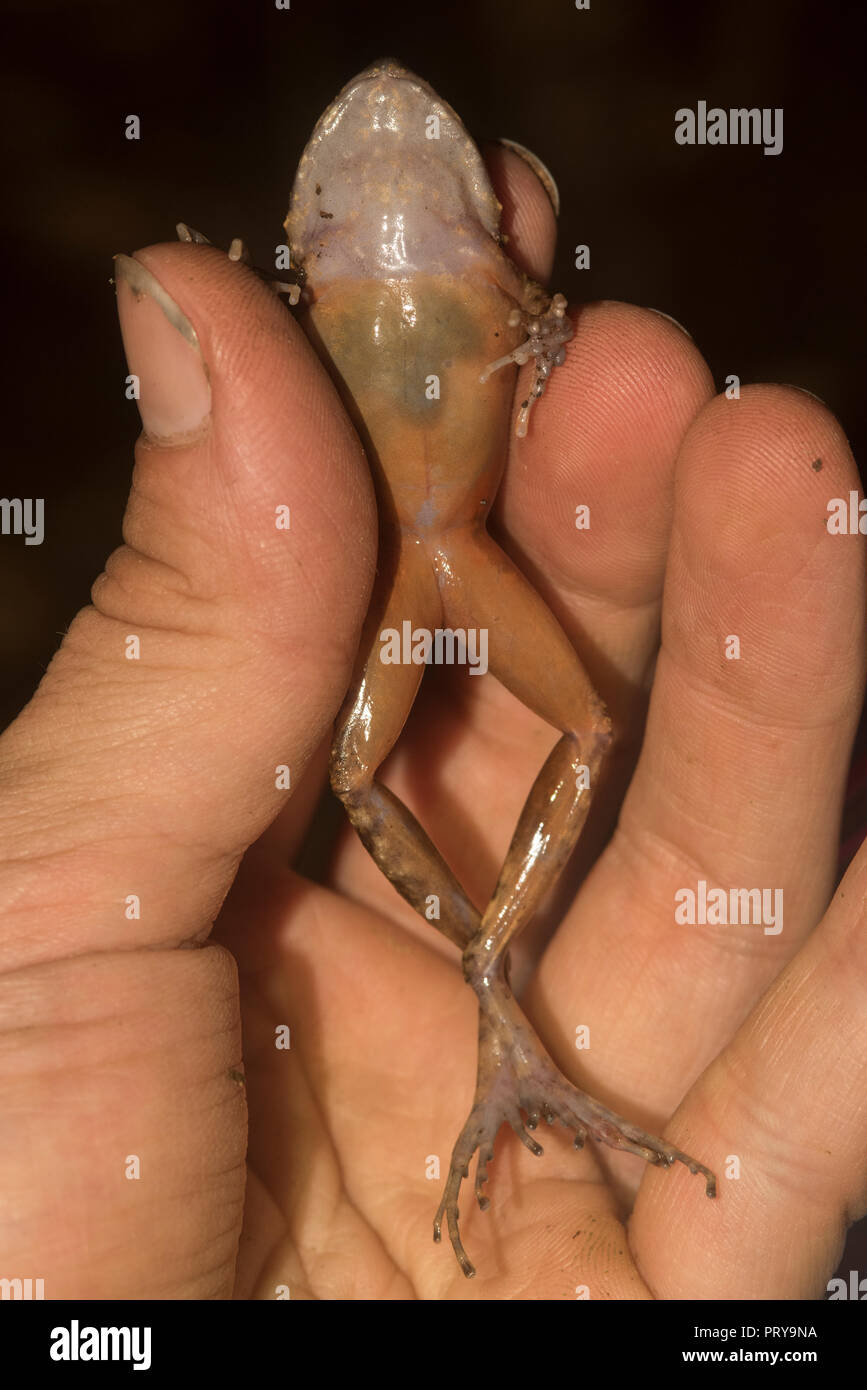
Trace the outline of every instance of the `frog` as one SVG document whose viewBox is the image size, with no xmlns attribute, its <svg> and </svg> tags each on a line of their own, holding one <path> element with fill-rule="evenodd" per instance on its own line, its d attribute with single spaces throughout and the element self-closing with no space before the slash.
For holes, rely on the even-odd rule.
<svg viewBox="0 0 867 1390">
<path fill-rule="evenodd" d="M 455 111 L 426 82 L 392 58 L 374 62 L 345 85 L 317 122 L 298 164 L 285 225 L 293 275 L 289 293 L 302 325 L 333 378 L 365 449 L 377 497 L 380 530 L 377 575 L 350 685 L 336 722 L 329 769 L 331 787 L 368 853 L 401 896 L 460 951 L 463 976 L 479 1003 L 476 1089 L 471 1111 L 454 1145 L 432 1233 L 439 1243 L 445 1226 L 460 1268 L 469 1279 L 476 1273 L 461 1240 L 457 1198 L 476 1154 L 475 1198 L 486 1211 L 488 1170 L 499 1128 L 508 1124 L 532 1154 L 543 1154 L 533 1133 L 542 1121 L 567 1125 L 580 1149 L 588 1138 L 666 1169 L 677 1163 L 704 1177 L 708 1197 L 717 1195 L 714 1171 L 673 1145 L 641 1129 L 577 1088 L 555 1065 L 511 990 L 508 951 L 562 874 L 582 831 L 614 736 L 611 719 L 576 650 L 542 597 L 486 528 L 504 474 L 518 368 L 530 364 L 513 424 L 519 438 L 531 428 L 531 415 L 575 333 L 565 297 L 536 284 L 510 259 L 500 227 L 502 211 L 478 148 Z M 385 633 L 486 633 L 489 673 L 554 730 L 558 738 L 527 795 L 490 900 L 480 912 L 416 817 L 378 776 L 407 722 L 429 659 L 385 660 Z"/>
</svg>

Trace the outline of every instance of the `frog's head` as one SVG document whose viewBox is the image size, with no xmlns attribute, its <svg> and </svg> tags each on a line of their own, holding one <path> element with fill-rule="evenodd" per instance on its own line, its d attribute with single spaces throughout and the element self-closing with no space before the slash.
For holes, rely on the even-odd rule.
<svg viewBox="0 0 867 1390">
<path fill-rule="evenodd" d="M 419 269 L 452 268 L 463 247 L 471 253 L 481 239 L 497 238 L 501 210 L 477 147 L 454 110 L 425 82 L 393 59 L 380 59 L 351 80 L 319 119 L 301 158 L 285 224 L 294 262 L 323 277 L 346 273 L 380 278 Z"/>
</svg>

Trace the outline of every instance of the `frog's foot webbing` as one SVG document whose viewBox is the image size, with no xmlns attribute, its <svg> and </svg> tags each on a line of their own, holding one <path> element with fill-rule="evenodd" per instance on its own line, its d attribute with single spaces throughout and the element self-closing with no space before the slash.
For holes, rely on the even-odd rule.
<svg viewBox="0 0 867 1390">
<path fill-rule="evenodd" d="M 511 363 L 522 365 L 532 358 L 534 362 L 534 374 L 529 393 L 521 403 L 518 418 L 516 432 L 519 437 L 526 436 L 529 417 L 534 402 L 543 394 L 553 368 L 563 364 L 565 357 L 565 344 L 573 335 L 572 325 L 566 314 L 567 301 L 561 293 L 549 298 L 533 285 L 523 308 L 516 308 L 510 313 L 508 321 L 510 327 L 522 326 L 527 335 L 526 340 L 508 354 L 487 365 L 480 377 L 480 382 L 485 382 L 492 373 Z"/>
<path fill-rule="evenodd" d="M 294 306 L 298 303 L 301 291 L 299 285 L 275 279 L 272 273 L 264 269 L 252 265 L 249 251 L 241 238 L 233 238 L 226 254 L 230 260 L 248 265 L 264 282 L 271 289 L 278 294 L 286 294 L 290 305 Z M 211 245 L 210 239 L 187 224 L 180 222 L 175 226 L 179 241 L 200 245 Z"/>
<path fill-rule="evenodd" d="M 553 1125 L 556 1119 L 575 1132 L 574 1147 L 581 1148 L 588 1136 L 611 1147 L 637 1155 L 654 1166 L 671 1167 L 676 1161 L 705 1176 L 707 1196 L 716 1196 L 716 1179 L 711 1170 L 669 1143 L 633 1125 L 568 1082 L 555 1066 L 501 979 L 476 990 L 480 1000 L 479 1057 L 477 1088 L 473 1107 L 455 1145 L 443 1196 L 434 1221 L 434 1241 L 441 1241 L 443 1217 L 460 1267 L 468 1278 L 476 1274 L 459 1237 L 458 1195 L 473 1155 L 479 1153 L 474 1185 L 479 1208 L 486 1210 L 490 1202 L 482 1191 L 497 1132 L 507 1122 L 530 1151 L 538 1157 L 544 1150 L 526 1130 L 534 1130 L 542 1119 Z M 525 1127 L 521 1112 L 527 1116 Z"/>
</svg>

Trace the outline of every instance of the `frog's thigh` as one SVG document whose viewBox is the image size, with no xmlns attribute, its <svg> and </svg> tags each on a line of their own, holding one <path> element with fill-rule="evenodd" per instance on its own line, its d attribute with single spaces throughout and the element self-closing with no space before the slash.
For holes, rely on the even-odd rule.
<svg viewBox="0 0 867 1390">
<path fill-rule="evenodd" d="M 452 532 L 440 543 L 435 561 L 440 579 L 445 614 L 450 627 L 487 628 L 489 670 L 525 704 L 562 732 L 531 788 L 512 838 L 494 894 L 485 911 L 479 934 L 464 955 L 464 971 L 474 987 L 482 987 L 492 965 L 504 958 L 509 942 L 529 919 L 562 870 L 584 825 L 610 736 L 610 721 L 564 631 L 536 591 L 487 534 L 480 530 Z"/>
<path fill-rule="evenodd" d="M 487 629 L 489 669 L 523 704 L 558 729 L 582 739 L 594 734 L 606 722 L 604 709 L 573 646 L 544 600 L 485 530 L 478 528 L 452 531 L 438 549 L 437 561 L 444 612 L 449 626 Z"/>
<path fill-rule="evenodd" d="M 337 722 L 332 753 L 332 774 L 340 779 L 334 790 L 345 800 L 350 800 L 368 784 L 395 744 L 410 711 L 425 669 L 424 665 L 382 659 L 394 655 L 395 645 L 388 633 L 402 634 L 404 621 L 409 620 L 413 627 L 437 625 L 442 606 L 428 557 L 420 546 L 404 543 L 396 561 L 381 557 L 378 575 L 359 649 L 353 681 Z"/>
<path fill-rule="evenodd" d="M 353 683 L 337 721 L 330 765 L 331 787 L 343 803 L 359 837 L 383 873 L 416 911 L 429 920 L 431 894 L 439 899 L 440 917 L 433 924 L 462 949 L 478 930 L 481 917 L 419 823 L 403 803 L 374 777 L 397 740 L 411 709 L 425 668 L 423 664 L 383 662 L 383 633 L 390 629 L 402 638 L 404 622 L 433 631 L 440 624 L 442 613 L 439 591 L 429 556 L 422 546 L 404 541 L 394 577 L 381 570 L 365 629 Z"/>
</svg>

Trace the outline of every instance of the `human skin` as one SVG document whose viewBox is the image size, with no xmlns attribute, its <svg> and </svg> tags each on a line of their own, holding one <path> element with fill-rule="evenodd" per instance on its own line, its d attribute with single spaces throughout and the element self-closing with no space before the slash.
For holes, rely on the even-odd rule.
<svg viewBox="0 0 867 1390">
<path fill-rule="evenodd" d="M 137 253 L 196 328 L 213 406 L 195 355 L 152 300 L 118 287 L 126 339 L 152 438 L 140 443 L 123 538 L 27 708 L 2 737 L 0 1004 L 0 1274 L 44 1277 L 47 1298 L 276 1298 L 467 1298 L 705 1298 L 822 1297 L 850 1222 L 864 1212 L 867 1070 L 867 848 L 857 856 L 832 901 L 842 788 L 864 685 L 865 546 L 858 538 L 827 535 L 825 503 L 859 485 L 842 429 L 822 404 L 791 387 L 744 387 L 739 402 L 717 397 L 697 347 L 678 327 L 650 311 L 607 302 L 582 309 L 566 358 L 510 462 L 492 528 L 556 612 L 609 706 L 623 749 L 609 799 L 626 778 L 650 693 L 646 736 L 613 837 L 545 946 L 521 1001 L 560 1067 L 585 1090 L 710 1163 L 721 1181 L 715 1202 L 685 1170 L 660 1171 L 594 1146 L 576 1154 L 565 1129 L 544 1131 L 542 1159 L 500 1132 L 483 1215 L 464 1192 L 461 1229 L 479 1273 L 471 1284 L 430 1233 L 441 1177 L 428 1178 L 431 1153 L 444 1165 L 472 1098 L 477 1011 L 454 948 L 414 916 L 345 827 L 324 886 L 289 869 L 324 783 L 331 727 L 348 682 L 375 565 L 375 512 L 364 460 L 329 380 L 287 312 L 248 270 L 208 248 L 174 245 Z M 499 687 L 463 676 L 437 680 L 419 702 L 387 773 L 388 784 L 421 818 L 476 903 L 486 902 L 526 790 L 556 735 Z M 676 926 L 673 893 L 698 881 L 784 889 L 785 930 Z M 540 281 L 550 270 L 554 220 L 542 189 L 519 158 L 497 154 L 493 170 L 515 258 Z M 721 658 L 728 633 L 741 636 L 741 661 Z M 574 531 L 577 504 L 590 505 L 591 530 Z M 292 506 L 291 531 L 273 527 L 278 505 Z M 274 787 L 278 765 L 290 764 L 292 791 Z M 128 634 L 141 636 L 140 660 L 123 657 Z M 591 1048 L 575 1051 L 575 1027 L 589 1026 Z M 157 375 L 175 351 L 175 388 Z M 273 1045 L 281 1024 L 291 1026 L 291 1050 Z M 141 1178 L 124 1176 L 128 1155 L 140 1156 Z M 141 898 L 140 918 L 125 916 L 127 894 Z"/>
</svg>

